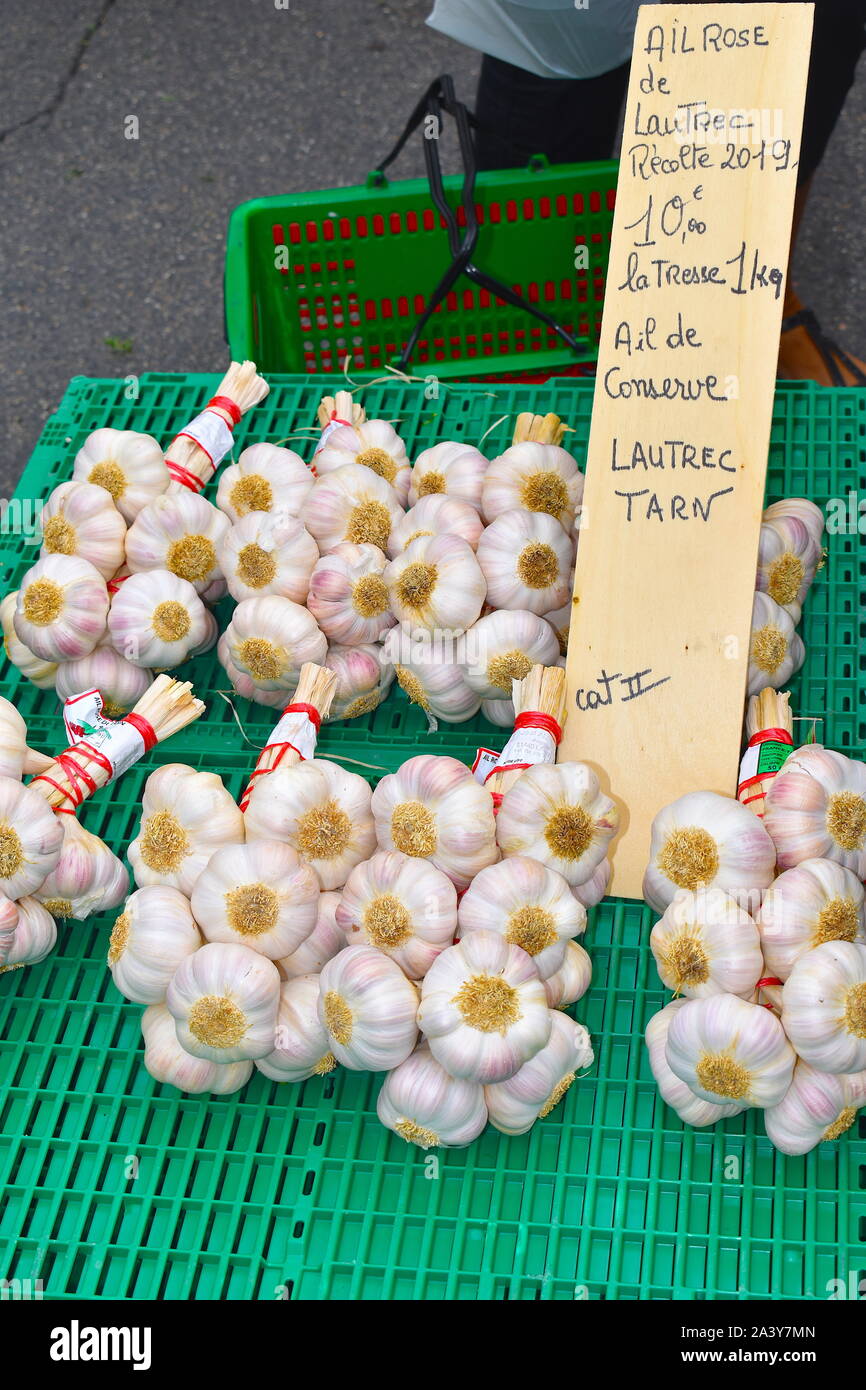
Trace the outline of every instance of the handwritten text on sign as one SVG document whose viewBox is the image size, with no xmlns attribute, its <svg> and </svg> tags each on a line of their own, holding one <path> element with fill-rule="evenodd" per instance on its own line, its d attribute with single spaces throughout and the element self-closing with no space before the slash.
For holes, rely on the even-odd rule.
<svg viewBox="0 0 866 1390">
<path fill-rule="evenodd" d="M 589 760 L 624 808 L 624 828 L 615 849 L 612 892 L 640 897 L 652 818 L 665 803 L 694 788 L 734 791 L 746 679 L 751 608 L 812 18 L 811 4 L 642 6 L 635 38 L 587 464 L 586 519 L 579 546 L 568 662 L 571 713 L 560 757 Z"/>
</svg>

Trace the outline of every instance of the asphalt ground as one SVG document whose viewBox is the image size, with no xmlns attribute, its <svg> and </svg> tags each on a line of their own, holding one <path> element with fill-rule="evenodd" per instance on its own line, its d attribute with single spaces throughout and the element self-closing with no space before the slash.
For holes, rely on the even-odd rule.
<svg viewBox="0 0 866 1390">
<path fill-rule="evenodd" d="M 0 495 L 7 496 L 72 375 L 119 376 L 147 371 L 217 371 L 224 366 L 222 279 L 226 222 L 233 206 L 252 197 L 360 182 L 391 144 L 419 94 L 437 72 L 450 71 L 464 99 L 473 100 L 479 56 L 425 27 L 428 0 L 246 0 L 58 0 L 46 5 L 0 0 L 0 409 L 2 413 Z M 863 255 L 866 202 L 866 78 L 863 67 L 819 172 L 797 250 L 796 284 L 829 332 L 866 357 L 866 272 Z M 396 178 L 423 172 L 418 144 L 393 168 Z"/>
</svg>

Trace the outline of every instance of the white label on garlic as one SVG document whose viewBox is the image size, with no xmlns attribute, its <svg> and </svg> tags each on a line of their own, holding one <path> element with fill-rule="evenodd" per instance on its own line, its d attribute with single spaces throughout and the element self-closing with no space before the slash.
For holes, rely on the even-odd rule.
<svg viewBox="0 0 866 1390">
<path fill-rule="evenodd" d="M 112 769 L 110 780 L 116 779 L 141 758 L 145 750 L 144 739 L 136 728 L 122 720 L 118 721 L 108 719 L 103 713 L 103 701 L 99 690 L 91 690 L 68 698 L 64 703 L 63 716 L 70 745 L 84 743 L 107 759 Z"/>
<path fill-rule="evenodd" d="M 223 417 L 212 410 L 206 409 L 197 416 L 176 436 L 192 438 L 208 456 L 214 469 L 231 450 L 233 443 L 233 434 Z"/>
<path fill-rule="evenodd" d="M 478 748 L 471 770 L 478 782 L 484 783 L 488 775 L 494 770 L 500 756 L 498 752 L 485 748 Z"/>
<path fill-rule="evenodd" d="M 542 728 L 527 728 L 516 730 L 510 737 L 496 763 L 498 768 L 531 765 L 556 762 L 556 743 L 552 734 Z"/>
<path fill-rule="evenodd" d="M 288 744 L 297 751 L 302 761 L 308 760 L 314 757 L 317 738 L 317 728 L 305 711 L 290 711 L 284 714 L 267 739 L 265 747 Z"/>
</svg>

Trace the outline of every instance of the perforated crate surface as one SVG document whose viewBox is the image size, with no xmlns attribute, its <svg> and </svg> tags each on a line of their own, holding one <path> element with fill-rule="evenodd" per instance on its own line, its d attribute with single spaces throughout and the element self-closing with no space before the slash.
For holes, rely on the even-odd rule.
<svg viewBox="0 0 866 1390">
<path fill-rule="evenodd" d="M 142 1066 L 138 1007 L 121 1000 L 104 965 L 110 918 L 62 927 L 58 951 L 40 966 L 0 975 L 0 1279 L 41 1280 L 45 1298 L 351 1299 L 826 1298 L 838 1279 L 849 1289 L 866 1273 L 866 1126 L 862 1117 L 842 1140 L 796 1160 L 775 1154 L 756 1115 L 736 1117 L 708 1131 L 688 1129 L 659 1101 L 641 1038 L 646 1022 L 665 1000 L 647 944 L 652 915 L 638 904 L 610 899 L 592 912 L 585 940 L 593 961 L 594 985 L 573 1011 L 593 1034 L 598 1060 L 553 1113 L 523 1138 L 508 1139 L 489 1129 L 470 1149 L 425 1154 L 381 1128 L 374 1113 L 380 1077 L 341 1073 L 297 1087 L 276 1085 L 257 1073 L 240 1094 L 226 1098 L 185 1097 L 149 1079 Z M 866 749 L 863 694 L 865 566 L 857 533 L 832 533 L 801 627 L 809 656 L 795 693 L 799 712 L 822 717 L 825 741 L 862 757 Z M 775 404 L 767 497 L 807 494 L 820 504 L 866 489 L 866 393 L 782 387 Z M 90 430 L 106 424 L 149 431 L 165 442 L 212 394 L 216 377 L 142 376 L 135 400 L 124 382 L 74 380 L 22 478 L 17 500 L 37 499 L 69 474 L 74 453 Z M 587 434 L 592 388 L 568 380 L 536 387 L 441 385 L 438 400 L 403 382 L 371 387 L 363 393 L 368 412 L 399 420 L 411 456 L 440 437 L 479 439 L 489 426 L 520 409 L 557 410 L 576 428 L 571 445 L 580 458 Z M 190 671 L 209 706 L 207 717 L 88 803 L 83 823 L 118 849 L 134 835 L 144 779 L 157 758 L 221 771 L 233 793 L 239 793 L 254 760 L 227 703 L 213 693 L 227 684 L 211 658 Z M 468 759 L 479 742 L 501 747 L 504 735 L 483 721 L 427 734 L 425 722 L 397 690 L 373 717 L 323 730 L 319 750 L 389 769 L 421 746 Z M 310 425 L 324 382 L 274 378 L 270 398 L 238 432 L 239 442 L 283 439 Z M 56 750 L 60 728 L 54 695 L 23 685 L 5 663 L 1 687 L 27 717 L 34 745 Z M 9 533 L 0 535 L 3 591 L 15 585 L 36 552 Z M 236 714 L 257 748 L 271 727 L 272 714 L 236 699 Z M 491 456 L 508 443 L 509 420 L 503 420 L 484 441 Z"/>
</svg>

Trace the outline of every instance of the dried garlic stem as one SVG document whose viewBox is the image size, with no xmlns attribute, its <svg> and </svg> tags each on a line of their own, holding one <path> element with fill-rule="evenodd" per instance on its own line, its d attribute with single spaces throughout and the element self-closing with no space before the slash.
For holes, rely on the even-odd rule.
<svg viewBox="0 0 866 1390">
<path fill-rule="evenodd" d="M 785 757 L 785 747 L 793 748 L 793 720 L 790 708 L 790 695 L 770 688 L 766 688 L 748 700 L 746 718 L 747 750 L 742 760 L 738 788 L 738 800 L 761 818 L 764 814 L 766 794 Z M 778 737 L 770 737 L 776 731 L 780 732 Z"/>
<path fill-rule="evenodd" d="M 535 415 L 530 412 L 523 412 L 518 415 L 515 427 L 512 444 L 527 441 L 559 445 L 570 428 L 562 422 L 559 416 L 551 412 L 544 416 Z"/>
<path fill-rule="evenodd" d="M 269 389 L 267 382 L 257 373 L 255 363 L 247 361 L 242 363 L 232 362 L 211 400 L 206 409 L 219 416 L 232 430 L 240 418 L 267 396 Z M 165 453 L 166 461 L 175 478 L 169 485 L 167 492 L 177 491 L 180 486 L 197 491 L 215 472 L 215 464 L 208 452 L 189 435 L 179 434 L 171 443 Z M 231 402 L 236 408 L 235 412 L 219 404 L 221 398 Z M 180 481 L 179 476 L 187 477 L 188 481 Z"/>
<path fill-rule="evenodd" d="M 281 766 L 293 766 L 301 761 L 301 753 L 291 741 L 292 730 L 287 722 L 294 716 L 303 720 L 305 716 L 302 706 L 310 706 L 318 713 L 319 724 L 327 717 L 337 688 L 338 676 L 336 672 L 308 661 L 301 668 L 297 687 L 259 756 L 249 782 L 239 801 L 240 809 L 245 811 L 255 780 Z M 318 727 L 314 723 L 311 731 L 314 745 Z"/>
<path fill-rule="evenodd" d="M 520 727 L 520 715 L 540 714 L 553 720 L 561 729 L 565 720 L 566 708 L 566 672 L 560 667 L 547 667 L 536 663 L 524 678 L 512 681 L 512 695 L 515 711 L 515 728 Z M 498 765 L 484 783 L 491 792 L 497 807 L 502 795 L 521 775 L 523 767 L 504 767 L 501 771 Z M 507 743 L 499 761 L 506 763 L 510 761 Z"/>
<path fill-rule="evenodd" d="M 323 397 L 317 411 L 317 418 L 323 428 L 333 421 L 344 422 L 352 426 L 362 423 L 366 418 L 365 408 L 359 403 L 354 402 L 351 393 L 346 390 L 340 390 L 333 396 L 327 395 Z"/>
</svg>

